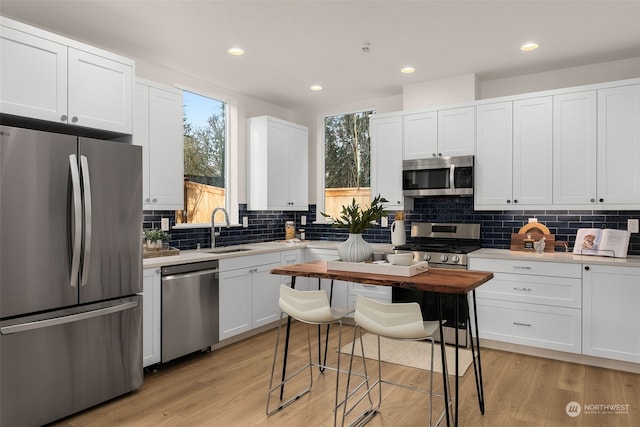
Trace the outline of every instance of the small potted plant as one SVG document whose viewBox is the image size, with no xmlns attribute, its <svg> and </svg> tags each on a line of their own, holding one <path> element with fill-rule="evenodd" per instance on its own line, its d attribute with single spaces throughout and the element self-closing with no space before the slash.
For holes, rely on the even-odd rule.
<svg viewBox="0 0 640 427">
<path fill-rule="evenodd" d="M 370 207 L 363 209 L 359 206 L 354 197 L 350 205 L 343 205 L 340 214 L 336 219 L 321 211 L 323 217 L 330 219 L 335 227 L 347 228 L 349 233 L 348 239 L 339 246 L 338 253 L 340 260 L 350 262 L 360 262 L 365 261 L 371 258 L 372 250 L 370 246 L 362 237 L 362 232 L 371 227 L 379 220 L 386 215 L 382 204 L 388 201 L 379 195 L 372 200 Z"/>
<path fill-rule="evenodd" d="M 146 241 L 148 251 L 149 250 L 158 249 L 162 249 L 162 242 L 167 240 L 171 237 L 165 232 L 161 230 L 155 229 L 144 230 L 144 238 Z"/>
</svg>

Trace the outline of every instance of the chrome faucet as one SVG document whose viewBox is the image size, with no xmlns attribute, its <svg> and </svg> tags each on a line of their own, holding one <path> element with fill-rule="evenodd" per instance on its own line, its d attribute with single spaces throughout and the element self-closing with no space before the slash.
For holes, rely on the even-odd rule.
<svg viewBox="0 0 640 427">
<path fill-rule="evenodd" d="M 215 237 L 220 236 L 220 231 L 216 232 L 215 229 L 215 223 L 214 221 L 215 215 L 218 211 L 222 211 L 224 214 L 226 227 L 229 228 L 230 226 L 229 216 L 227 211 L 224 208 L 220 207 L 216 207 L 212 212 L 211 217 L 211 248 L 215 248 Z"/>
</svg>

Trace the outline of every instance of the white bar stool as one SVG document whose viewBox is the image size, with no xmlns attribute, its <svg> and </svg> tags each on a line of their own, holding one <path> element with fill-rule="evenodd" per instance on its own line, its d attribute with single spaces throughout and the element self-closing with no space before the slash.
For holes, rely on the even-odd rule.
<svg viewBox="0 0 640 427">
<path fill-rule="evenodd" d="M 414 302 L 410 303 L 384 303 L 358 295 L 356 302 L 354 319 L 356 324 L 349 365 L 349 372 L 347 380 L 347 392 L 343 405 L 343 426 L 345 419 L 367 395 L 371 401 L 370 393 L 377 385 L 379 391 L 377 404 L 374 408 L 372 403 L 350 426 L 361 426 L 365 424 L 376 415 L 382 402 L 382 383 L 385 383 L 424 393 L 430 394 L 429 413 L 429 426 L 432 426 L 433 402 L 433 380 L 434 342 L 433 335 L 439 327 L 439 321 L 423 321 L 419 304 Z M 382 378 L 382 366 L 380 356 L 380 337 L 401 340 L 426 340 L 431 342 L 431 367 L 429 391 L 408 385 L 387 381 Z M 378 352 L 378 379 L 371 385 L 366 381 L 368 387 L 356 402 L 349 408 L 348 401 L 362 385 L 355 388 L 353 392 L 348 393 L 356 338 L 359 337 L 362 344 L 362 329 L 377 336 Z M 364 376 L 368 379 L 368 375 L 365 364 Z M 438 423 L 443 419 L 443 415 L 439 418 Z M 363 364 L 365 358 L 363 353 Z"/>
<path fill-rule="evenodd" d="M 310 391 L 313 384 L 313 367 L 319 367 L 323 373 L 324 369 L 336 370 L 335 408 L 334 415 L 334 426 L 337 422 L 338 392 L 340 365 L 340 353 L 338 352 L 337 366 L 335 368 L 326 366 L 321 361 L 313 362 L 311 354 L 311 338 L 309 328 L 307 328 L 309 362 L 291 374 L 286 377 L 283 366 L 282 380 L 274 385 L 274 376 L 282 326 L 281 321 L 278 330 L 268 394 L 266 414 L 270 415 L 284 408 Z M 285 315 L 309 325 L 318 325 L 339 324 L 338 351 L 341 347 L 342 325 L 342 318 L 354 310 L 334 308 L 330 306 L 327 294 L 324 290 L 310 291 L 299 291 L 282 284 L 280 290 L 279 305 L 281 312 L 281 319 Z M 282 392 L 285 384 L 302 372 L 308 367 L 310 376 L 308 385 L 306 388 L 284 402 Z M 272 395 L 275 390 L 280 390 L 280 404 L 274 408 L 270 408 L 270 402 Z"/>
</svg>

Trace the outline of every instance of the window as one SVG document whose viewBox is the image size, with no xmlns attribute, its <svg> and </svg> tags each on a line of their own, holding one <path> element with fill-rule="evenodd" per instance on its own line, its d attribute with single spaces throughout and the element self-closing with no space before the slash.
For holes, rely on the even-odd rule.
<svg viewBox="0 0 640 427">
<path fill-rule="evenodd" d="M 325 117 L 324 122 L 324 212 L 334 217 L 341 211 L 343 205 L 351 203 L 353 197 L 361 205 L 369 205 L 371 201 L 370 186 L 370 150 L 369 117 L 374 111 L 359 112 Z"/>
<path fill-rule="evenodd" d="M 195 224 L 210 223 L 212 209 L 228 206 L 227 199 L 227 189 L 226 158 L 228 129 L 227 122 L 228 107 L 227 103 L 183 90 L 184 160 L 184 187 L 185 209 L 176 212 L 176 224 Z M 222 222 L 224 213 L 219 212 L 215 222 Z"/>
</svg>

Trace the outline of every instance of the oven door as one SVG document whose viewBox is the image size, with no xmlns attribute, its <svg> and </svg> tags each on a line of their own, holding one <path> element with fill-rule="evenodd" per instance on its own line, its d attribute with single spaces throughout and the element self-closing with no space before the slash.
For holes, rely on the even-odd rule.
<svg viewBox="0 0 640 427">
<path fill-rule="evenodd" d="M 469 345 L 466 316 L 467 310 L 467 299 L 465 295 L 441 294 L 442 315 L 445 322 L 443 326 L 444 339 L 446 344 L 455 345 L 455 334 L 458 333 L 458 341 L 459 347 L 467 348 Z M 438 311 L 436 293 L 403 288 L 393 287 L 392 292 L 392 302 L 396 303 L 405 302 L 416 302 L 420 304 L 421 309 L 424 321 L 429 321 L 438 320 Z M 458 327 L 454 329 L 455 319 L 455 303 L 457 299 L 459 306 Z M 430 264 L 430 267 L 437 268 L 441 268 L 460 269 L 460 266 L 437 265 Z M 440 335 L 439 330 L 433 335 L 436 341 L 440 342 Z"/>
</svg>

